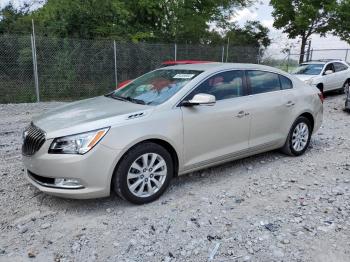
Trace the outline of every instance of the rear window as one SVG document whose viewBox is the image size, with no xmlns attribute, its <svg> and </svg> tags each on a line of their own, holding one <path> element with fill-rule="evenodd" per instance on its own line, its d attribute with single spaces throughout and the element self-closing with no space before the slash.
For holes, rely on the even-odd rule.
<svg viewBox="0 0 350 262">
<path fill-rule="evenodd" d="M 249 83 L 250 83 L 251 89 L 252 94 L 256 94 L 269 92 L 281 90 L 279 76 L 278 74 L 268 72 L 260 71 L 247 71 L 247 75 Z"/>
<path fill-rule="evenodd" d="M 346 64 L 336 62 L 335 61 L 334 66 L 336 72 L 343 71 L 348 69 L 348 66 L 344 65 Z"/>
<path fill-rule="evenodd" d="M 292 81 L 288 78 L 284 76 L 280 75 L 279 76 L 281 85 L 281 89 L 284 90 L 288 89 L 292 89 L 293 87 Z"/>
</svg>

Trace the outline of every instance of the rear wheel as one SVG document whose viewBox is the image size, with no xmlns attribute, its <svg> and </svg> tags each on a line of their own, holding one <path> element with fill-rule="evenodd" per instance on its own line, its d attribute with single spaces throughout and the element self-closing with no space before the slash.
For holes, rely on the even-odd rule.
<svg viewBox="0 0 350 262">
<path fill-rule="evenodd" d="M 308 147 L 310 142 L 312 130 L 312 127 L 310 121 L 305 117 L 301 116 L 297 118 L 297 119 L 293 124 L 291 128 L 285 144 L 282 149 L 283 152 L 288 155 L 294 156 L 298 156 L 304 154 Z"/>
<path fill-rule="evenodd" d="M 158 144 L 148 142 L 146 143 L 142 143 L 133 148 L 128 152 L 126 154 L 121 161 L 114 175 L 113 183 L 114 185 L 114 189 L 119 196 L 135 204 L 144 204 L 155 200 L 166 190 L 173 175 L 174 170 L 172 158 L 168 151 Z"/>
</svg>

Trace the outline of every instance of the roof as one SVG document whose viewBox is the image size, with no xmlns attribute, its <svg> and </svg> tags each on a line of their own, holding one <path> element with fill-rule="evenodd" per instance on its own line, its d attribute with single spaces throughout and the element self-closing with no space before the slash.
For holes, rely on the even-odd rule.
<svg viewBox="0 0 350 262">
<path fill-rule="evenodd" d="M 345 62 L 344 60 L 338 59 L 320 59 L 318 60 L 313 60 L 301 63 L 302 64 L 325 64 L 331 62 Z"/>
<path fill-rule="evenodd" d="M 273 67 L 258 64 L 238 63 L 223 63 L 214 62 L 210 63 L 190 64 L 188 64 L 171 66 L 164 68 L 158 70 L 178 69 L 192 70 L 207 71 L 211 70 L 215 71 L 217 70 L 234 69 L 238 69 L 247 70 L 251 69 L 256 70 L 263 70 L 268 71 L 281 72 L 285 73 L 285 72 Z"/>
<path fill-rule="evenodd" d="M 322 61 L 307 61 L 309 62 L 304 62 L 300 64 L 319 64 L 323 65 L 327 63 L 328 62 Z"/>
<path fill-rule="evenodd" d="M 167 60 L 169 61 L 165 61 L 161 64 L 164 65 L 170 65 L 187 64 L 193 64 L 206 63 L 210 63 L 214 61 L 209 61 L 193 60 Z"/>
</svg>

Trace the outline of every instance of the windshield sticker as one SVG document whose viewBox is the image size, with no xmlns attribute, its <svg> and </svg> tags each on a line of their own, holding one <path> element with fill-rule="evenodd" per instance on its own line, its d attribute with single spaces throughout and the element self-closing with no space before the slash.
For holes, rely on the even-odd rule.
<svg viewBox="0 0 350 262">
<path fill-rule="evenodd" d="M 190 79 L 194 77 L 196 75 L 194 74 L 177 74 L 172 78 L 177 79 Z"/>
</svg>

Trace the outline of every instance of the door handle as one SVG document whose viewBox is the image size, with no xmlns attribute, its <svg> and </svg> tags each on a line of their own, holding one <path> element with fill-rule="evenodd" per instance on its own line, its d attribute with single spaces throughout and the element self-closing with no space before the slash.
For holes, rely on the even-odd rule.
<svg viewBox="0 0 350 262">
<path fill-rule="evenodd" d="M 290 107 L 295 105 L 296 104 L 292 101 L 288 101 L 286 104 L 287 107 Z"/>
<path fill-rule="evenodd" d="M 236 117 L 241 118 L 245 116 L 248 116 L 249 114 L 249 113 L 242 111 L 238 112 L 238 114 L 236 116 Z"/>
</svg>

